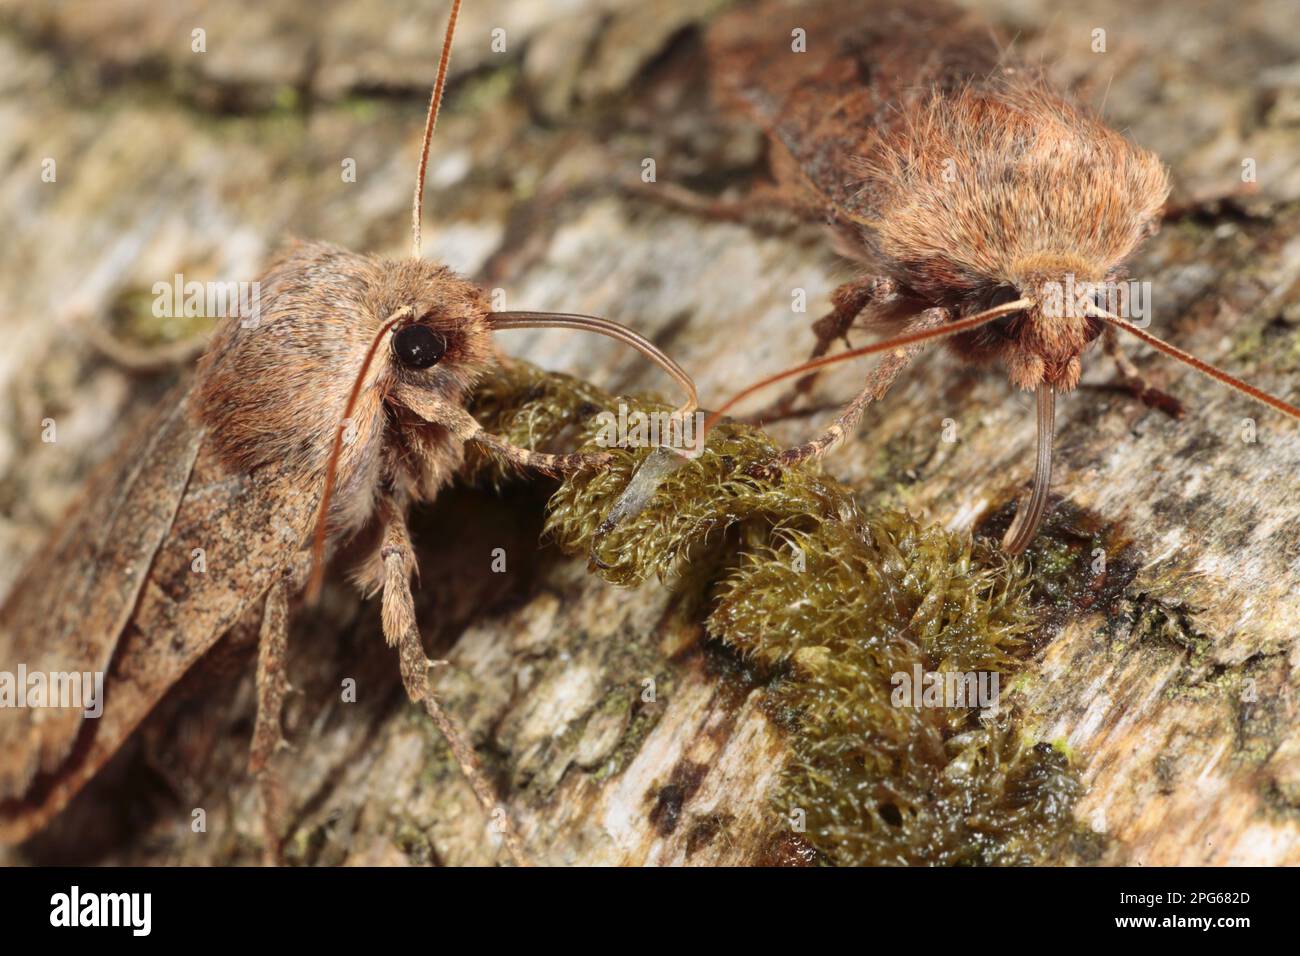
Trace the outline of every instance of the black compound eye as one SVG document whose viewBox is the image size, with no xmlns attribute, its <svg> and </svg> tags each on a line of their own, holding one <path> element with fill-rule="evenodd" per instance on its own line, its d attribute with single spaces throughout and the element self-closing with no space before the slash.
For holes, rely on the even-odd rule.
<svg viewBox="0 0 1300 956">
<path fill-rule="evenodd" d="M 1020 294 L 1016 288 L 1006 285 L 996 287 L 989 299 L 987 308 L 992 308 L 1010 303 L 1020 298 Z"/>
<path fill-rule="evenodd" d="M 393 338 L 393 350 L 399 362 L 408 369 L 426 369 L 437 363 L 447 351 L 447 339 L 426 325 L 408 325 L 396 332 Z"/>
<path fill-rule="evenodd" d="M 990 332 L 1002 339 L 1011 340 L 1017 338 L 1017 328 L 1023 313 L 1012 313 L 994 320 L 989 326 Z M 1022 296 L 1014 286 L 1002 285 L 994 289 L 987 297 L 987 304 L 982 308 L 991 309 L 1015 301 Z"/>
</svg>

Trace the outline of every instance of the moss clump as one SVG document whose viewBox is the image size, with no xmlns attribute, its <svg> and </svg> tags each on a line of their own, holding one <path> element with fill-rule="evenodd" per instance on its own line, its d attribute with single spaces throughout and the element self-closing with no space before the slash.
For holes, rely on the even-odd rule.
<svg viewBox="0 0 1300 956">
<path fill-rule="evenodd" d="M 793 667 L 775 687 L 771 705 L 793 717 L 795 760 L 788 766 L 779 802 L 789 819 L 802 810 L 806 835 L 832 862 L 921 864 L 1028 863 L 1048 853 L 1069 833 L 1070 810 L 1081 791 L 1064 758 L 1049 746 L 1026 742 L 1011 716 L 982 720 L 977 709 L 895 706 L 895 675 L 947 671 L 997 673 L 1000 683 L 1008 677 L 1035 621 L 1025 579 L 1013 573 L 993 551 L 899 513 L 886 511 L 853 523 L 827 524 L 814 533 L 790 535 L 790 546 L 746 555 L 738 569 L 722 582 L 709 630 L 716 636 L 773 664 L 793 660 Z"/>
<path fill-rule="evenodd" d="M 616 449 L 611 467 L 566 479 L 551 500 L 547 531 L 566 551 L 591 554 L 593 569 L 611 582 L 631 586 L 652 576 L 696 588 L 704 599 L 709 633 L 771 676 L 770 713 L 789 732 L 793 754 L 776 802 L 823 861 L 839 864 L 1029 863 L 1061 853 L 1075 833 L 1072 810 L 1081 788 L 1065 756 L 1049 744 L 1027 740 L 1013 710 L 985 713 L 972 707 L 896 706 L 894 675 L 948 671 L 995 673 L 1006 688 L 1041 614 L 1022 564 L 1010 563 L 988 542 L 925 525 L 903 512 L 860 509 L 849 490 L 812 468 L 796 467 L 774 483 L 751 477 L 750 467 L 768 460 L 776 450 L 761 431 L 727 422 L 712 431 L 706 452 L 665 474 L 646 507 L 610 527 L 604 520 L 652 450 Z M 614 411 L 620 401 L 573 380 L 513 362 L 481 387 L 472 411 L 486 426 L 529 448 L 596 448 L 600 411 Z M 505 477 L 497 465 L 475 457 L 470 471 L 493 482 Z M 639 412 L 668 411 L 668 405 L 621 399 Z"/>
<path fill-rule="evenodd" d="M 1152 641 L 1162 641 L 1190 653 L 1189 662 L 1194 666 L 1199 665 L 1207 654 L 1211 643 L 1210 638 L 1199 630 L 1194 623 L 1194 611 L 1181 601 L 1141 592 L 1135 599 L 1135 618 L 1132 628 L 1132 638 L 1135 642 Z"/>
<path fill-rule="evenodd" d="M 783 530 L 781 544 L 747 553 L 718 589 L 718 604 L 709 622 L 711 632 L 769 665 L 783 663 L 812 648 L 824 648 L 833 661 L 854 647 L 880 651 L 905 645 L 922 654 L 928 670 L 1006 670 L 1014 666 L 1013 656 L 1035 622 L 1029 611 L 1026 585 L 995 552 L 982 543 L 977 558 L 970 540 L 918 522 L 902 512 L 879 512 L 847 521 L 823 521 L 812 531 Z"/>
</svg>

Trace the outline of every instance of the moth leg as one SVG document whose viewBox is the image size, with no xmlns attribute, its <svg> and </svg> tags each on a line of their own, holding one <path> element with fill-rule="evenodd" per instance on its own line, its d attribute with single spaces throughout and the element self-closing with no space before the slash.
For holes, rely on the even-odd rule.
<svg viewBox="0 0 1300 956">
<path fill-rule="evenodd" d="M 1181 418 L 1185 412 L 1185 407 L 1179 399 L 1163 391 L 1149 386 L 1140 371 L 1124 353 L 1118 339 L 1118 335 L 1114 328 L 1108 325 L 1103 332 L 1103 350 L 1114 362 L 1120 374 L 1124 389 L 1147 406 L 1161 411 L 1175 418 Z"/>
<path fill-rule="evenodd" d="M 832 292 L 832 310 L 814 322 L 812 327 L 817 340 L 809 356 L 809 361 L 823 356 L 837 339 L 843 339 L 848 344 L 847 333 L 858 315 L 869 306 L 886 304 L 896 299 L 898 294 L 896 282 L 888 277 L 872 276 L 860 278 L 843 284 Z M 794 385 L 772 403 L 748 418 L 756 424 L 788 417 L 797 401 L 810 391 L 820 374 L 820 370 L 814 370 L 798 379 Z"/>
<path fill-rule="evenodd" d="M 278 579 L 267 594 L 259 636 L 256 682 L 257 694 L 257 710 L 249 761 L 249 770 L 256 780 L 261 797 L 265 842 L 264 863 L 271 866 L 279 865 L 281 858 L 281 824 L 285 817 L 283 787 L 270 759 L 287 744 L 282 733 L 282 716 L 284 701 L 290 688 L 285 676 L 288 628 L 288 599 L 292 582 L 286 574 Z"/>
<path fill-rule="evenodd" d="M 671 209 L 695 215 L 708 220 L 734 222 L 748 225 L 771 226 L 774 215 L 794 220 L 796 211 L 791 202 L 774 183 L 760 182 L 746 195 L 736 198 L 724 198 L 696 191 L 671 182 L 647 183 L 637 179 L 627 182 L 627 189 L 635 196 L 659 203 Z"/>
<path fill-rule="evenodd" d="M 389 645 L 397 647 L 403 684 L 411 700 L 423 706 L 446 741 L 462 773 L 470 785 L 485 814 L 501 832 L 509 853 L 518 866 L 529 866 L 522 843 L 507 812 L 498 800 L 474 750 L 457 724 L 442 708 L 428 681 L 428 669 L 432 664 L 426 656 L 416 622 L 410 584 L 411 575 L 416 567 L 416 558 L 402 511 L 396 503 L 390 500 L 384 505 L 386 522 L 381 548 L 384 576 L 382 603 L 382 621 L 385 637 Z"/>
<path fill-rule="evenodd" d="M 576 453 L 557 455 L 534 451 L 513 445 L 503 438 L 480 429 L 471 439 L 486 448 L 493 454 L 512 465 L 521 468 L 561 477 L 583 470 L 607 467 L 614 457 L 608 453 Z"/>
<path fill-rule="evenodd" d="M 818 436 L 809 442 L 783 451 L 767 463 L 753 467 L 750 472 L 757 477 L 774 478 L 783 470 L 799 463 L 822 456 L 838 444 L 855 428 L 868 404 L 883 397 L 902 371 L 907 367 L 925 345 L 919 344 L 898 349 L 887 354 L 871 371 L 861 392 L 844 407 L 834 421 Z M 907 332 L 922 331 L 939 326 L 950 320 L 950 312 L 942 308 L 932 308 L 924 311 L 907 325 Z"/>
<path fill-rule="evenodd" d="M 1258 183 L 1243 183 L 1228 189 L 1205 193 L 1178 202 L 1167 201 L 1160 218 L 1160 222 L 1170 222 L 1198 216 L 1215 216 L 1233 208 L 1240 208 L 1242 203 L 1258 195 Z"/>
<path fill-rule="evenodd" d="M 607 467 L 614 457 L 606 452 L 557 455 L 534 451 L 511 444 L 507 439 L 488 432 L 463 408 L 413 388 L 400 387 L 394 391 L 397 400 L 427 421 L 436 422 L 444 426 L 463 442 L 476 442 L 504 461 L 522 469 L 529 469 L 556 476 L 568 475 L 581 470 Z"/>
</svg>

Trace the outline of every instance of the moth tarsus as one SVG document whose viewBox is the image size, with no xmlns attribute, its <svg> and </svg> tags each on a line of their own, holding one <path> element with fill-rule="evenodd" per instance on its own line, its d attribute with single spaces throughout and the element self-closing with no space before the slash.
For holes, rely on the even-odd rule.
<svg viewBox="0 0 1300 956">
<path fill-rule="evenodd" d="M 313 598 L 331 551 L 371 529 L 382 544 L 355 571 L 362 592 L 381 595 L 383 633 L 398 655 L 404 688 L 432 717 L 515 863 L 528 863 L 524 847 L 464 736 L 433 694 L 410 589 L 416 560 L 405 518 L 409 505 L 434 498 L 461 466 L 467 440 L 519 466 L 555 473 L 606 463 L 602 454 L 553 455 L 519 447 L 485 431 L 464 408 L 470 391 L 497 357 L 492 334 L 509 328 L 549 326 L 600 332 L 634 346 L 683 385 L 694 408 L 694 386 L 684 371 L 643 337 L 608 320 L 590 316 L 492 313 L 486 292 L 447 268 L 419 257 L 424 174 L 447 72 L 459 1 L 453 2 L 426 121 L 412 205 L 412 257 L 394 260 L 359 255 L 324 243 L 293 243 L 261 277 L 259 322 L 224 321 L 202 357 L 192 389 L 170 401 L 136 448 L 108 462 L 0 607 L 0 652 L 46 671 L 108 673 L 109 693 L 98 721 L 67 710 L 39 720 L 30 709 L 0 709 L 0 843 L 17 844 L 45 826 L 102 767 L 170 688 L 231 629 L 260 614 L 257 713 L 249 764 L 262 796 L 268 861 L 278 860 L 283 801 L 275 764 L 282 739 L 280 713 L 285 691 L 284 663 L 291 598 L 303 589 Z M 193 543 L 204 544 L 204 573 L 192 573 Z"/>
</svg>

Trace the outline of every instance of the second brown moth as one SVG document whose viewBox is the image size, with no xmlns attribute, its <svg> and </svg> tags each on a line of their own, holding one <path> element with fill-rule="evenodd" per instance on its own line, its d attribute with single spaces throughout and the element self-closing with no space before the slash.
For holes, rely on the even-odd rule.
<svg viewBox="0 0 1300 956">
<path fill-rule="evenodd" d="M 468 392 L 498 357 L 491 336 L 502 329 L 548 327 L 590 330 L 631 344 L 670 373 L 695 400 L 690 378 L 655 346 L 621 325 L 587 316 L 492 312 L 486 292 L 439 264 L 420 258 L 420 210 L 430 140 L 436 123 L 460 0 L 453 4 L 426 122 L 413 204 L 413 255 L 400 261 L 363 256 L 320 242 L 295 243 L 261 277 L 261 309 L 255 321 L 227 318 L 201 359 L 194 387 L 169 402 L 128 451 L 104 464 L 0 607 L 0 657 L 12 671 L 105 674 L 102 715 L 90 720 L 78 709 L 0 709 L 0 844 L 15 845 L 44 827 L 103 766 L 170 688 L 226 634 L 237 627 L 258 633 L 257 710 L 250 760 L 264 803 L 269 860 L 275 860 L 281 798 L 271 760 L 282 743 L 281 710 L 287 688 L 284 666 L 291 601 L 318 589 L 325 557 L 346 544 L 367 544 L 369 557 L 351 573 L 364 592 L 382 594 L 382 631 L 398 652 L 406 693 L 429 712 L 517 862 L 525 857 L 470 748 L 429 689 L 427 656 L 416 625 L 411 588 L 417 561 L 405 520 L 410 504 L 431 500 L 459 469 L 467 441 L 508 463 L 555 475 L 602 465 L 605 454 L 557 456 L 519 448 L 483 430 L 464 408 Z M 192 550 L 204 547 L 204 573 L 194 573 Z"/>
<path fill-rule="evenodd" d="M 1027 548 L 1047 510 L 1056 396 L 1077 388 L 1084 354 L 1099 342 L 1116 364 L 1126 389 L 1151 406 L 1181 416 L 1182 403 L 1148 385 L 1119 348 L 1121 331 L 1284 414 L 1300 419 L 1300 409 L 1188 354 L 1120 315 L 1109 292 L 1125 283 L 1127 259 L 1160 225 L 1171 185 L 1164 164 L 998 48 L 989 29 L 942 0 L 873 0 L 867 3 L 767 1 L 728 12 L 710 25 L 706 38 L 712 82 L 724 101 L 741 109 L 767 132 L 772 183 L 736 205 L 677 196 L 688 207 L 735 216 L 762 205 L 777 205 L 831 226 L 837 250 L 861 265 L 862 274 L 833 292 L 833 310 L 814 325 L 817 338 L 810 361 L 747 387 L 714 412 L 707 426 L 747 396 L 780 380 L 803 375 L 793 392 L 757 417 L 787 412 L 821 367 L 860 356 L 888 352 L 825 432 L 755 471 L 769 478 L 795 462 L 822 455 L 852 432 L 869 403 L 880 399 L 925 344 L 942 339 L 962 362 L 1000 363 L 1014 387 L 1036 391 L 1038 452 L 1032 488 L 1002 542 L 1013 555 Z M 824 354 L 856 324 L 869 329 L 902 331 L 897 337 L 832 356 Z"/>
</svg>

